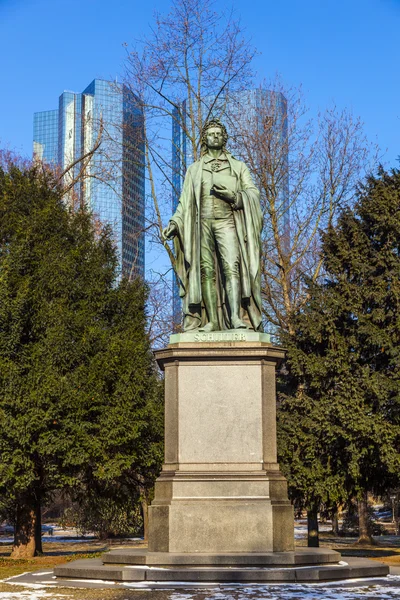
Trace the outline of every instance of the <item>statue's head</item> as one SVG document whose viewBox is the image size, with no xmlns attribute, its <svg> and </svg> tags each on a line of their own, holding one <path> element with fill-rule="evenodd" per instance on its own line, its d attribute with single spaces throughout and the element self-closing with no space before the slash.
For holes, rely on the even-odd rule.
<svg viewBox="0 0 400 600">
<path fill-rule="evenodd" d="M 207 121 L 203 127 L 201 135 L 201 155 L 205 154 L 210 146 L 210 133 L 220 130 L 221 134 L 222 148 L 223 151 L 226 151 L 226 144 L 228 139 L 228 135 L 227 130 L 224 124 L 217 118 L 212 118 L 208 121 Z"/>
</svg>

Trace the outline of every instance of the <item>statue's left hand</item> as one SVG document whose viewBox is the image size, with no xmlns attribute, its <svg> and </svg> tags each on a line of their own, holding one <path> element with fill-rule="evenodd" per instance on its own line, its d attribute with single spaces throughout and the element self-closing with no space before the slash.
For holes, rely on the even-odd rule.
<svg viewBox="0 0 400 600">
<path fill-rule="evenodd" d="M 216 196 L 229 203 L 232 204 L 235 202 L 236 198 L 236 194 L 232 191 L 225 187 L 226 186 L 214 184 L 212 188 Z"/>
</svg>

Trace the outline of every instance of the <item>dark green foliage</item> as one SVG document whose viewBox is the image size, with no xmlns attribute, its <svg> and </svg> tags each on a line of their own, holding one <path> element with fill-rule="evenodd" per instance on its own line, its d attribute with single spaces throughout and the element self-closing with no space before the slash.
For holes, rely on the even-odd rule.
<svg viewBox="0 0 400 600">
<path fill-rule="evenodd" d="M 143 528 L 142 518 L 139 505 L 133 501 L 132 495 L 128 498 L 122 498 L 118 495 L 114 493 L 113 497 L 108 498 L 101 495 L 93 495 L 84 497 L 82 502 L 66 509 L 62 518 L 61 523 L 67 525 L 73 523 L 77 530 L 82 535 L 89 533 L 95 533 L 99 538 L 106 539 L 115 536 L 127 535 L 132 536 L 138 536 L 142 534 Z"/>
<path fill-rule="evenodd" d="M 116 283 L 117 258 L 109 228 L 96 234 L 90 213 L 84 210 L 73 212 L 66 207 L 51 175 L 34 167 L 22 170 L 12 166 L 7 172 L 0 170 L 0 487 L 1 507 L 9 511 L 43 502 L 56 488 L 67 487 L 78 497 L 81 491 L 112 489 L 117 493 L 122 481 L 126 493 L 139 495 L 137 478 L 150 485 L 161 462 L 162 420 L 161 392 L 145 330 L 145 310 L 146 289 L 141 281 Z"/>
<path fill-rule="evenodd" d="M 396 170 L 388 174 L 382 170 L 377 177 L 371 177 L 360 190 L 356 209 L 343 211 L 336 227 L 331 227 L 323 237 L 324 282 L 317 284 L 310 283 L 308 300 L 302 311 L 292 318 L 294 335 L 286 340 L 289 350 L 287 389 L 282 395 L 279 410 L 280 454 L 289 480 L 292 497 L 301 505 L 308 507 L 314 502 L 324 502 L 328 507 L 369 490 L 378 493 L 399 483 L 400 459 L 400 173 Z"/>
</svg>

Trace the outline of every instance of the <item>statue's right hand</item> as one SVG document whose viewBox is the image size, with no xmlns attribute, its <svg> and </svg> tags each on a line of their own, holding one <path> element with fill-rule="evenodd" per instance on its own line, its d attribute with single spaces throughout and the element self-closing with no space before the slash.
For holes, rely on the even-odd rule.
<svg viewBox="0 0 400 600">
<path fill-rule="evenodd" d="M 162 235 L 165 241 L 173 238 L 174 237 L 175 237 L 178 232 L 178 229 L 176 223 L 172 221 L 170 221 L 167 227 L 162 231 Z"/>
</svg>

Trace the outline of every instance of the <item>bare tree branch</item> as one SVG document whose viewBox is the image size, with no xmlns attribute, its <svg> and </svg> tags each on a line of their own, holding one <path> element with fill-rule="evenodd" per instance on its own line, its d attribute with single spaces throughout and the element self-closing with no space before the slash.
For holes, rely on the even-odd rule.
<svg viewBox="0 0 400 600">
<path fill-rule="evenodd" d="M 353 203 L 358 180 L 378 162 L 377 148 L 366 140 L 361 121 L 346 110 L 340 111 L 334 106 L 321 113 L 316 121 L 307 120 L 307 110 L 303 103 L 301 90 L 284 88 L 279 81 L 262 85 L 259 92 L 259 101 L 250 110 L 241 104 L 239 95 L 237 108 L 232 113 L 231 122 L 236 150 L 250 167 L 261 191 L 261 198 L 265 221 L 263 233 L 262 278 L 265 317 L 271 331 L 279 329 L 291 332 L 290 316 L 306 299 L 305 278 L 317 279 L 322 273 L 319 233 L 335 220 L 339 210 Z"/>
</svg>

